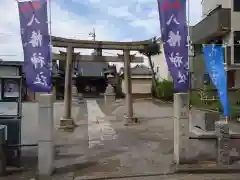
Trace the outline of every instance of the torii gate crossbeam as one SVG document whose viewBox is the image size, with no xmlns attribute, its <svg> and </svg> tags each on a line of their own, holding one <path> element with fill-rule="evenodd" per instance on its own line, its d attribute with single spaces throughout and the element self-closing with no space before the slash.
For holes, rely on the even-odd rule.
<svg viewBox="0 0 240 180">
<path fill-rule="evenodd" d="M 75 55 L 77 56 L 73 56 L 75 61 L 83 61 L 100 62 L 124 62 L 122 55 L 120 56 L 107 56 L 91 55 Z M 53 53 L 52 60 L 55 60 L 66 61 L 66 55 L 61 54 Z M 142 57 L 135 57 L 131 59 L 131 63 L 142 63 L 144 62 L 144 58 Z"/>
</svg>

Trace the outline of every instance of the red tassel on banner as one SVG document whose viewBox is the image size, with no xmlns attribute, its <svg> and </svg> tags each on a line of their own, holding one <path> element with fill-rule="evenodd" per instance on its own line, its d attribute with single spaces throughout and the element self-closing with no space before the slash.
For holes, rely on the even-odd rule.
<svg viewBox="0 0 240 180">
<path fill-rule="evenodd" d="M 167 8 L 167 4 L 166 0 L 164 0 L 162 4 L 162 8 L 161 6 L 162 10 L 166 10 Z"/>
<path fill-rule="evenodd" d="M 170 9 L 172 6 L 169 0 L 163 0 L 162 7 L 163 10 Z"/>
<path fill-rule="evenodd" d="M 172 6 L 169 0 L 168 0 L 167 7 L 167 9 L 170 9 Z"/>
<path fill-rule="evenodd" d="M 39 9 L 40 8 L 40 4 L 37 2 L 33 2 L 33 8 L 35 9 Z"/>
<path fill-rule="evenodd" d="M 176 9 L 179 9 L 180 8 L 180 4 L 179 0 L 175 0 L 173 7 Z"/>
<path fill-rule="evenodd" d="M 20 9 L 21 11 L 22 12 L 29 11 L 33 9 L 39 9 L 40 8 L 40 4 L 37 2 L 29 2 L 29 3 L 25 5 L 25 6 Z"/>
</svg>

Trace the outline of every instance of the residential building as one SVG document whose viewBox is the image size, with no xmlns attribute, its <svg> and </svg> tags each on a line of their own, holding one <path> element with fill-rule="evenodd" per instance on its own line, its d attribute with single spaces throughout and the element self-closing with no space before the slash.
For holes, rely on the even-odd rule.
<svg viewBox="0 0 240 180">
<path fill-rule="evenodd" d="M 162 52 L 158 55 L 152 56 L 152 61 L 154 69 L 156 79 L 160 81 L 165 80 L 172 81 L 172 78 L 168 69 L 168 67 L 165 57 L 163 46 L 162 42 L 160 38 L 158 38 L 157 42 L 158 42 L 160 46 L 160 51 Z"/>
<path fill-rule="evenodd" d="M 203 50 L 203 44 L 210 44 L 223 45 L 224 49 L 225 63 L 225 69 L 227 73 L 228 88 L 240 88 L 240 25 L 239 21 L 240 17 L 240 0 L 202 0 L 202 20 L 191 28 L 190 34 L 193 47 L 194 54 L 194 58 L 190 59 L 190 68 L 192 80 L 192 88 L 201 88 L 204 82 L 208 81 L 209 77 L 207 74 L 204 63 Z"/>
</svg>

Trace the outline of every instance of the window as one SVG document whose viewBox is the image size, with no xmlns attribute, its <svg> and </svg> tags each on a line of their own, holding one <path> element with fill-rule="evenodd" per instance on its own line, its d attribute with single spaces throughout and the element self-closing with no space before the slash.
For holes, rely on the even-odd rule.
<svg viewBox="0 0 240 180">
<path fill-rule="evenodd" d="M 238 0 L 233 0 L 233 11 L 238 12 L 240 12 L 240 1 Z"/>
<path fill-rule="evenodd" d="M 234 63 L 240 63 L 240 31 L 234 31 Z"/>
<path fill-rule="evenodd" d="M 210 77 L 208 73 L 207 73 L 205 74 L 204 74 L 203 79 L 203 83 L 204 85 L 208 85 L 212 82 L 211 81 Z"/>
<path fill-rule="evenodd" d="M 203 46 L 199 44 L 198 45 L 194 45 L 194 51 L 196 54 L 200 54 L 203 53 Z"/>
<path fill-rule="evenodd" d="M 224 60 L 227 65 L 231 65 L 231 46 L 227 46 L 226 49 L 226 57 L 224 52 Z"/>
<path fill-rule="evenodd" d="M 231 71 L 227 71 L 227 82 L 228 88 L 233 88 L 235 85 L 235 71 L 233 70 Z"/>
</svg>

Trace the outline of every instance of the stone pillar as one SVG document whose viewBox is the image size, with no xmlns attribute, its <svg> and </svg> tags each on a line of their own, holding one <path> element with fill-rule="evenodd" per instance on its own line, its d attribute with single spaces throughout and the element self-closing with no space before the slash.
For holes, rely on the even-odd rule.
<svg viewBox="0 0 240 180">
<path fill-rule="evenodd" d="M 65 70 L 65 82 L 64 99 L 64 114 L 60 121 L 60 127 L 63 128 L 73 128 L 74 126 L 74 121 L 72 117 L 71 116 L 72 97 L 72 64 L 73 48 L 70 46 L 68 46 L 67 51 L 66 69 Z"/>
<path fill-rule="evenodd" d="M 215 130 L 217 137 L 217 163 L 220 165 L 224 165 L 222 164 L 228 165 L 230 162 L 230 151 L 229 147 L 230 137 L 229 124 L 225 121 L 221 120 L 216 122 L 215 123 Z"/>
<path fill-rule="evenodd" d="M 130 57 L 130 51 L 128 50 L 124 50 L 124 74 L 125 88 L 125 92 L 126 108 L 125 121 L 125 125 L 129 125 L 128 124 L 133 122 L 134 117 L 133 116 L 133 109 L 132 92 L 131 75 Z"/>
<path fill-rule="evenodd" d="M 173 105 L 174 111 L 174 162 L 178 165 L 180 164 L 183 159 L 187 159 L 188 149 L 187 145 L 189 132 L 189 105 L 188 107 L 189 101 L 189 97 L 188 93 L 175 93 L 174 96 L 174 107 Z"/>
<path fill-rule="evenodd" d="M 52 94 L 41 94 L 39 97 L 39 104 L 38 125 L 39 130 L 38 141 L 38 167 L 39 175 L 44 175 L 49 176 L 51 175 L 53 171 L 54 151 L 53 132 L 54 128 L 53 115 L 53 99 Z"/>
</svg>

